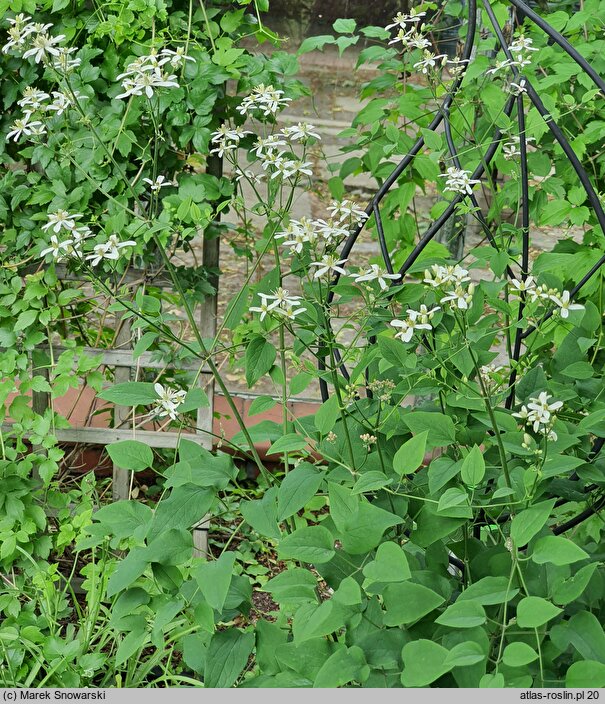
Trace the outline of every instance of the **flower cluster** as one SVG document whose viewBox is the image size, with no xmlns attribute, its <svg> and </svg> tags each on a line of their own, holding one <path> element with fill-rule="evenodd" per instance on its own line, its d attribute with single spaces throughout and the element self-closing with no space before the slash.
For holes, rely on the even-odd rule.
<svg viewBox="0 0 605 704">
<path fill-rule="evenodd" d="M 512 67 L 520 71 L 532 64 L 531 55 L 532 52 L 538 51 L 538 48 L 533 46 L 533 40 L 521 34 L 515 38 L 508 48 L 511 56 L 511 58 L 496 61 L 493 67 L 486 71 L 486 75 L 496 75 L 502 72 L 507 73 Z M 523 81 L 519 84 L 511 83 L 512 92 L 525 92 Z"/>
<path fill-rule="evenodd" d="M 34 57 L 35 63 L 45 62 L 50 59 L 58 59 L 62 54 L 61 48 L 57 46 L 65 39 L 65 35 L 51 36 L 48 31 L 53 26 L 51 23 L 45 24 L 29 22 L 32 18 L 19 13 L 15 18 L 9 19 L 8 41 L 2 48 L 3 54 L 14 50 L 24 58 Z"/>
<path fill-rule="evenodd" d="M 520 155 L 520 145 L 521 139 L 519 135 L 511 135 L 510 141 L 503 143 L 503 155 L 505 159 L 510 160 Z M 535 141 L 535 139 L 531 137 L 526 137 L 525 141 L 529 144 L 531 142 Z"/>
<path fill-rule="evenodd" d="M 367 213 L 350 200 L 345 199 L 341 201 L 333 201 L 328 209 L 333 219 L 340 223 L 347 223 L 351 228 L 362 225 L 369 217 Z"/>
<path fill-rule="evenodd" d="M 537 398 L 533 397 L 529 399 L 527 406 L 523 404 L 520 410 L 512 415 L 522 421 L 524 426 L 531 426 L 535 433 L 539 433 L 545 436 L 550 440 L 556 440 L 557 436 L 553 429 L 556 418 L 555 412 L 560 409 L 564 404 L 560 401 L 549 403 L 549 399 L 553 397 L 546 392 L 541 392 Z"/>
<path fill-rule="evenodd" d="M 515 293 L 518 297 L 525 296 L 531 303 L 542 302 L 551 302 L 555 304 L 558 312 L 563 319 L 568 318 L 570 311 L 579 310 L 584 310 L 584 305 L 572 303 L 570 290 L 559 291 L 558 289 L 550 288 L 543 284 L 537 284 L 532 276 L 529 276 L 524 280 L 511 279 L 511 285 L 515 288 Z"/>
<path fill-rule="evenodd" d="M 444 267 L 444 266 L 434 264 L 430 270 L 425 270 L 425 275 L 424 282 L 435 288 L 441 287 L 445 288 L 445 296 L 440 299 L 440 303 L 450 303 L 451 306 L 460 310 L 467 310 L 472 300 L 475 288 L 468 275 L 468 271 L 457 265 Z"/>
<path fill-rule="evenodd" d="M 253 89 L 252 93 L 244 98 L 242 102 L 236 109 L 242 116 L 259 110 L 265 117 L 273 116 L 281 109 L 287 106 L 291 99 L 284 97 L 284 91 L 273 87 L 272 85 L 265 86 L 264 84 L 260 84 Z"/>
<path fill-rule="evenodd" d="M 445 174 L 440 174 L 439 177 L 446 179 L 445 184 L 444 191 L 449 191 L 461 194 L 462 195 L 472 195 L 472 187 L 480 182 L 480 180 L 472 179 L 470 177 L 471 172 L 467 170 L 459 169 L 455 167 L 448 167 Z"/>
<path fill-rule="evenodd" d="M 140 96 L 144 94 L 150 100 L 153 96 L 156 88 L 179 88 L 177 76 L 169 73 L 166 69 L 179 69 L 185 61 L 196 62 L 193 58 L 184 54 L 184 50 L 180 49 L 175 50 L 163 49 L 158 52 L 154 50 L 148 55 L 141 56 L 127 65 L 126 70 L 121 74 L 117 76 L 117 80 L 121 80 L 124 91 L 115 97 L 122 100 L 131 96 Z"/>
<path fill-rule="evenodd" d="M 260 313 L 260 320 L 263 321 L 267 314 L 272 314 L 292 320 L 307 310 L 298 305 L 302 297 L 296 296 L 292 296 L 287 289 L 280 287 L 270 294 L 258 293 L 261 300 L 259 307 L 251 307 L 249 311 Z"/>
<path fill-rule="evenodd" d="M 394 336 L 400 339 L 404 342 L 410 342 L 414 334 L 418 330 L 433 330 L 433 325 L 429 322 L 440 309 L 438 306 L 429 310 L 425 304 L 420 306 L 420 310 L 407 309 L 407 319 L 395 319 L 390 322 L 390 325 L 398 329 Z"/>
<path fill-rule="evenodd" d="M 300 254 L 303 250 L 306 243 L 316 248 L 319 243 L 328 248 L 332 248 L 344 239 L 349 233 L 348 229 L 332 219 L 325 221 L 321 219 L 309 219 L 304 217 L 299 220 L 292 219 L 286 228 L 275 235 L 275 239 L 283 239 L 283 246 L 289 246 L 291 255 Z"/>
<path fill-rule="evenodd" d="M 384 27 L 388 31 L 397 28 L 396 36 L 388 44 L 401 44 L 404 50 L 418 49 L 423 50 L 428 49 L 431 45 L 429 40 L 418 31 L 418 27 L 427 13 L 412 8 L 409 14 L 398 12 L 396 16 L 392 18 L 392 23 Z"/>
<path fill-rule="evenodd" d="M 83 215 L 79 214 L 71 214 L 64 210 L 59 210 L 48 215 L 48 220 L 42 227 L 43 231 L 52 230 L 49 246 L 40 252 L 42 259 L 51 253 L 54 260 L 58 262 L 67 257 L 90 260 L 92 266 L 96 266 L 102 259 L 117 260 L 122 249 L 137 245 L 133 240 L 120 242 L 117 235 L 112 234 L 106 242 L 95 245 L 92 252 L 87 255 L 83 252 L 83 246 L 86 240 L 93 236 L 92 231 L 86 226 L 78 226 L 76 221 Z"/>
<path fill-rule="evenodd" d="M 395 273 L 390 274 L 378 265 L 373 264 L 363 273 L 355 276 L 354 281 L 358 283 L 374 281 L 377 281 L 382 291 L 388 288 L 387 280 L 396 280 L 400 278 L 400 275 Z"/>
<path fill-rule="evenodd" d="M 173 420 L 177 420 L 178 409 L 184 401 L 186 396 L 186 391 L 173 389 L 164 386 L 158 383 L 154 383 L 154 389 L 160 398 L 155 403 L 155 407 L 153 413 L 159 417 L 168 416 Z"/>
</svg>

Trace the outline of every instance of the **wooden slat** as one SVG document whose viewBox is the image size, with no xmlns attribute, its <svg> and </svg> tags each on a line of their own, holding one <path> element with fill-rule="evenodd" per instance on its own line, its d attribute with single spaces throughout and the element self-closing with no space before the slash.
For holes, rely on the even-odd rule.
<svg viewBox="0 0 605 704">
<path fill-rule="evenodd" d="M 56 429 L 55 434 L 59 441 L 64 442 L 105 445 L 124 440 L 139 440 L 154 448 L 169 449 L 175 449 L 181 440 L 186 439 L 201 445 L 206 444 L 202 435 L 191 433 L 179 433 L 166 431 L 151 431 L 111 428 L 82 427 L 80 428 Z"/>
<path fill-rule="evenodd" d="M 82 352 L 92 356 L 96 356 L 100 357 L 103 364 L 110 366 L 115 366 L 135 368 L 136 367 L 154 369 L 173 369 L 198 372 L 200 368 L 200 362 L 183 361 L 179 361 L 174 364 L 160 361 L 152 359 L 152 353 L 148 352 L 143 353 L 135 359 L 131 349 L 105 349 L 89 347 L 81 347 Z M 55 355 L 73 349 L 60 345 L 53 345 L 52 350 Z M 202 370 L 202 374 L 211 374 L 209 367 L 206 364 Z M 49 346 L 42 346 L 38 349 L 44 350 L 48 350 Z"/>
</svg>

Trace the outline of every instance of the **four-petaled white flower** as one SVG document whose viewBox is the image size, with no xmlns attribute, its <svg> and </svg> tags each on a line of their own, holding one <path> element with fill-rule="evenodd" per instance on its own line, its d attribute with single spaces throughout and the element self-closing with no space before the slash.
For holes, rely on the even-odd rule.
<svg viewBox="0 0 605 704">
<path fill-rule="evenodd" d="M 39 129 L 44 129 L 44 125 L 41 121 L 31 120 L 31 113 L 26 112 L 22 119 L 16 119 L 14 123 L 11 125 L 11 129 L 7 135 L 8 141 L 12 138 L 16 143 L 22 135 L 28 137 L 36 134 L 40 134 Z"/>
<path fill-rule="evenodd" d="M 321 139 L 320 135 L 316 132 L 316 128 L 314 125 L 304 122 L 298 122 L 297 124 L 283 128 L 282 128 L 281 133 L 291 141 L 299 141 L 303 142 L 310 138 Z"/>
<path fill-rule="evenodd" d="M 143 178 L 142 180 L 149 185 L 151 191 L 155 192 L 159 191 L 162 187 L 168 187 L 173 185 L 172 181 L 167 180 L 164 175 L 158 175 L 155 180 L 148 178 Z"/>
<path fill-rule="evenodd" d="M 410 341 L 414 335 L 414 331 L 415 327 L 412 321 L 406 320 L 395 319 L 390 322 L 390 325 L 398 329 L 399 330 L 395 333 L 395 337 L 400 339 L 406 343 Z"/>
<path fill-rule="evenodd" d="M 338 220 L 339 224 L 348 221 L 355 225 L 359 225 L 366 221 L 370 216 L 354 202 L 346 199 L 339 201 L 333 201 L 328 209 L 333 218 Z"/>
<path fill-rule="evenodd" d="M 551 295 L 550 298 L 558 307 L 560 316 L 565 319 L 569 316 L 569 311 L 580 310 L 584 310 L 584 305 L 571 303 L 570 292 L 566 290 L 559 295 Z"/>
<path fill-rule="evenodd" d="M 471 179 L 470 176 L 471 172 L 467 170 L 459 169 L 455 167 L 448 167 L 445 174 L 440 174 L 439 177 L 446 179 L 444 191 L 450 191 L 462 194 L 463 195 L 472 195 L 472 187 L 480 182 L 479 180 Z"/>
<path fill-rule="evenodd" d="M 183 390 L 178 390 L 155 383 L 153 388 L 160 398 L 155 403 L 154 414 L 160 417 L 167 415 L 173 420 L 176 420 L 178 415 L 178 409 L 183 403 L 186 397 L 187 392 Z"/>
<path fill-rule="evenodd" d="M 48 222 L 42 226 L 41 230 L 48 230 L 50 227 L 56 234 L 62 229 L 64 229 L 71 232 L 76 226 L 76 220 L 83 216 L 79 213 L 71 214 L 67 211 L 60 209 L 52 213 L 48 214 Z"/>
<path fill-rule="evenodd" d="M 359 283 L 367 281 L 377 281 L 382 290 L 386 290 L 388 286 L 387 280 L 396 280 L 400 278 L 399 274 L 393 273 L 391 274 L 376 264 L 371 264 L 369 268 L 365 273 L 358 275 L 354 278 L 355 282 Z"/>
<path fill-rule="evenodd" d="M 436 55 L 426 50 L 424 52 L 424 57 L 421 61 L 414 63 L 414 68 L 420 70 L 420 72 L 426 75 L 431 71 L 436 69 L 438 62 L 442 67 L 447 61 L 447 55 Z"/>
<path fill-rule="evenodd" d="M 472 282 L 466 290 L 459 286 L 452 291 L 446 291 L 446 295 L 439 301 L 442 303 L 450 302 L 452 306 L 460 310 L 467 310 L 472 300 L 475 286 Z"/>
<path fill-rule="evenodd" d="M 553 429 L 554 424 L 556 420 L 556 412 L 563 406 L 563 402 L 557 401 L 550 403 L 551 395 L 544 391 L 539 394 L 538 397 L 531 397 L 527 405 L 523 405 L 519 411 L 512 414 L 515 417 L 522 421 L 523 425 L 532 426 L 533 431 L 544 435 L 551 440 L 556 440 L 557 436 Z"/>
<path fill-rule="evenodd" d="M 95 245 L 93 252 L 86 257 L 86 260 L 90 261 L 92 266 L 98 265 L 103 259 L 112 260 L 117 260 L 120 256 L 120 252 L 123 248 L 135 246 L 136 242 L 131 240 L 123 242 L 120 242 L 115 234 L 110 236 L 106 242 Z"/>
<path fill-rule="evenodd" d="M 254 88 L 251 94 L 243 99 L 242 103 L 237 107 L 237 111 L 243 115 L 256 110 L 260 110 L 264 116 L 274 115 L 291 101 L 291 99 L 284 97 L 284 90 L 276 89 L 271 85 L 265 86 L 263 83 Z"/>
<path fill-rule="evenodd" d="M 69 239 L 62 241 L 55 235 L 52 235 L 50 239 L 50 246 L 40 252 L 40 257 L 44 258 L 51 253 L 56 261 L 60 261 L 64 256 L 70 252 L 71 245 L 73 244 L 73 240 Z"/>
<path fill-rule="evenodd" d="M 318 267 L 313 278 L 317 279 L 325 275 L 331 276 L 335 273 L 343 275 L 347 275 L 347 271 L 342 267 L 346 263 L 347 259 L 338 260 L 338 256 L 334 254 L 325 254 L 319 262 L 313 262 L 309 265 L 312 267 Z"/>
<path fill-rule="evenodd" d="M 61 55 L 61 51 L 59 47 L 55 46 L 65 39 L 65 35 L 60 35 L 53 37 L 44 32 L 41 32 L 36 34 L 31 44 L 31 48 L 24 52 L 23 58 L 34 57 L 35 63 L 40 63 L 48 56 L 57 57 Z"/>
<path fill-rule="evenodd" d="M 453 266 L 442 266 L 434 263 L 430 270 L 425 270 L 424 275 L 424 282 L 436 288 L 448 284 L 453 284 L 459 286 L 470 281 L 469 272 L 457 264 Z"/>
</svg>

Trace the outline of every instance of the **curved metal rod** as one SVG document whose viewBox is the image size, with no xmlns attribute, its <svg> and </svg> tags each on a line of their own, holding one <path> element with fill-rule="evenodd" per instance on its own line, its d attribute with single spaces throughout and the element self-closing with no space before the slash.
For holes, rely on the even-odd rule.
<svg viewBox="0 0 605 704">
<path fill-rule="evenodd" d="M 586 172 L 577 156 L 560 128 L 553 120 L 533 86 L 527 78 L 523 77 L 524 86 L 528 96 L 540 114 L 572 165 L 585 191 L 602 230 L 605 235 L 605 214 L 598 197 Z M 484 0 L 484 7 L 507 59 L 510 61 L 514 60 L 500 26 L 495 16 L 489 0 Z M 570 298 L 578 292 L 582 287 L 600 268 L 605 262 L 605 254 L 594 267 L 585 275 L 581 281 L 570 293 Z M 536 330 L 538 326 L 531 326 L 520 335 L 524 339 Z M 554 311 L 550 310 L 541 320 L 539 326 L 552 317 Z M 519 80 L 521 75 L 515 65 L 511 66 L 514 76 Z"/>
<path fill-rule="evenodd" d="M 586 59 L 570 44 L 568 40 L 551 26 L 539 15 L 521 0 L 509 0 L 516 8 L 520 10 L 538 26 L 574 60 L 593 81 L 605 95 L 605 82 Z"/>
<path fill-rule="evenodd" d="M 527 149 L 526 128 L 523 95 L 519 94 L 517 98 L 517 112 L 520 142 L 521 191 L 522 207 L 522 245 L 521 268 L 521 280 L 525 282 L 529 273 L 529 177 L 527 161 Z M 511 371 L 508 384 L 510 391 L 505 403 L 505 408 L 510 410 L 514 404 L 517 373 L 516 368 Z M 512 358 L 515 363 L 519 361 L 523 336 L 523 331 L 519 326 L 516 331 Z M 517 318 L 517 325 L 522 321 L 525 306 L 526 292 L 521 290 L 519 308 Z"/>
<path fill-rule="evenodd" d="M 457 194 L 452 200 L 438 219 L 434 221 L 399 270 L 400 277 L 403 277 L 420 255 L 429 242 L 433 239 L 436 234 L 454 211 L 456 207 L 466 196 L 466 194 Z M 472 174 L 471 179 L 475 180 L 480 178 L 484 173 L 494 156 L 498 148 L 502 135 L 501 131 L 497 129 L 494 134 L 492 141 L 486 151 L 483 159 Z M 510 96 L 505 104 L 503 112 L 508 117 L 511 115 L 515 100 L 515 96 Z"/>
<path fill-rule="evenodd" d="M 472 52 L 475 38 L 477 21 L 477 0 L 469 0 L 469 13 L 467 33 L 462 53 L 463 68 L 459 76 L 455 80 L 451 90 L 444 100 L 442 107 L 449 109 L 463 81 Z M 370 216 L 391 187 L 410 164 L 424 145 L 424 137 L 419 137 L 408 153 L 401 161 L 385 181 L 365 209 L 366 215 Z M 340 259 L 347 259 L 367 220 L 358 225 L 350 234 L 340 252 Z M 378 224 L 381 215 L 377 215 L 377 230 L 381 244 L 381 248 L 388 272 L 393 273 L 392 265 L 384 237 L 384 233 L 380 234 L 382 223 Z M 428 126 L 429 130 L 434 131 L 440 125 L 444 118 L 441 109 Z M 320 377 L 320 390 L 322 399 L 325 403 L 329 396 L 327 383 Z M 342 363 L 339 351 L 335 349 L 335 358 L 345 378 L 349 378 L 348 372 Z M 332 287 L 326 301 L 328 308 L 333 300 L 334 295 Z M 326 369 L 324 359 L 320 359 L 318 365 L 320 372 Z M 340 274 L 336 273 L 331 285 L 337 284 L 340 278 Z"/>
</svg>

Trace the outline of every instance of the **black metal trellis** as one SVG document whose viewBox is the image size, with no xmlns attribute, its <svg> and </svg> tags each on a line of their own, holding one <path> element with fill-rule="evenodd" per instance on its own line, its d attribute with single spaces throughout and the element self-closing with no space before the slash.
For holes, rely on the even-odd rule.
<svg viewBox="0 0 605 704">
<path fill-rule="evenodd" d="M 519 135 L 519 145 L 521 173 L 521 231 L 522 243 L 519 278 L 524 282 L 529 275 L 529 178 L 525 116 L 525 96 L 538 112 L 569 161 L 586 193 L 590 205 L 605 236 L 605 213 L 598 196 L 580 160 L 561 129 L 549 113 L 534 87 L 513 63 L 511 67 L 515 84 L 523 86 L 523 90 L 508 98 L 503 109 L 503 114 L 510 118 L 516 106 Z M 365 209 L 368 218 L 353 230 L 344 243 L 338 259 L 347 259 L 365 225 L 373 214 L 381 253 L 387 271 L 391 274 L 395 273 L 386 241 L 379 204 L 425 145 L 424 137 L 419 137 L 415 143 L 378 190 Z M 477 29 L 477 0 L 468 0 L 468 29 L 461 57 L 462 68 L 428 128 L 431 132 L 443 125 L 448 152 L 455 167 L 460 169 L 461 165 L 451 129 L 450 109 L 462 83 L 471 58 Z M 430 225 L 398 271 L 399 276 L 391 285 L 401 285 L 404 277 L 429 243 L 446 224 L 460 202 L 468 198 L 473 206 L 480 225 L 487 239 L 495 249 L 499 247 L 474 195 L 456 194 L 442 214 Z M 550 40 L 566 52 L 605 96 L 605 82 L 580 53 L 545 20 L 521 0 L 509 0 L 510 5 L 546 33 Z M 500 129 L 495 129 L 491 142 L 470 178 L 474 180 L 482 178 L 496 154 L 502 135 Z M 493 28 L 498 43 L 509 61 L 513 60 L 504 32 L 496 17 L 489 0 L 483 0 L 483 7 Z M 553 532 L 558 535 L 577 525 L 605 506 L 605 497 L 602 496 L 575 517 L 555 528 Z M 511 360 L 519 362 L 523 341 L 537 330 L 537 325 L 523 330 L 517 326 Z M 572 300 L 583 287 L 605 264 L 605 252 L 569 293 Z M 517 373 L 514 368 L 509 378 L 505 408 L 510 409 L 514 405 Z M 334 349 L 335 360 L 344 378 L 349 381 L 350 376 L 338 349 Z M 594 461 L 605 443 L 605 439 L 599 438 L 594 442 L 588 462 Z M 341 274 L 335 273 L 328 299 L 328 307 L 332 304 L 334 297 L 333 287 L 338 283 Z M 329 395 L 327 382 L 320 376 L 320 387 L 323 400 L 327 400 Z M 517 323 L 521 320 L 525 303 L 525 293 L 522 291 Z M 502 515 L 498 520 L 483 517 L 486 522 L 504 522 L 511 517 Z M 318 365 L 321 372 L 325 370 L 325 359 L 320 356 Z M 538 326 L 553 316 L 553 310 L 544 315 Z M 587 495 L 598 487 L 590 484 L 583 489 Z M 514 275 L 509 265 L 505 272 L 510 279 Z M 568 479 L 578 480 L 575 471 Z M 567 499 L 559 499 L 558 505 L 565 503 Z"/>
</svg>

